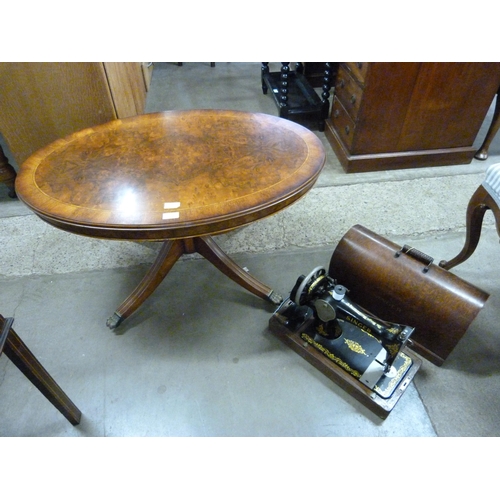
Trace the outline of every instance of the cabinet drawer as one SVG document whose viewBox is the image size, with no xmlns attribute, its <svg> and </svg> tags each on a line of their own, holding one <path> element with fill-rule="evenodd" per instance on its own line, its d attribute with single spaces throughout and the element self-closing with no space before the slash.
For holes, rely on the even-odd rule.
<svg viewBox="0 0 500 500">
<path fill-rule="evenodd" d="M 355 128 L 355 123 L 351 118 L 338 99 L 335 97 L 333 104 L 332 103 L 331 120 L 333 126 L 344 143 L 348 148 L 351 148 L 353 140 Z"/>
<path fill-rule="evenodd" d="M 358 82 L 362 84 L 365 82 L 368 69 L 369 63 L 365 62 L 347 62 L 346 65 L 349 69 Z"/>
<path fill-rule="evenodd" d="M 363 90 L 345 67 L 341 67 L 336 80 L 335 91 L 335 95 L 342 104 L 347 112 L 348 112 L 353 121 L 355 121 L 359 110 L 360 104 L 362 98 Z"/>
</svg>

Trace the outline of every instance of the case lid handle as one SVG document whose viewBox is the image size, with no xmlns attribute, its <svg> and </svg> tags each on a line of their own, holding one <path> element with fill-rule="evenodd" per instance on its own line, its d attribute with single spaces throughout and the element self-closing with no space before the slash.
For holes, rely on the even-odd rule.
<svg viewBox="0 0 500 500">
<path fill-rule="evenodd" d="M 430 266 L 433 262 L 433 258 L 417 249 L 408 245 L 404 245 L 400 250 L 395 253 L 395 258 L 397 258 L 403 253 L 408 255 L 425 264 L 425 268 L 421 271 L 426 274 L 429 270 Z"/>
</svg>

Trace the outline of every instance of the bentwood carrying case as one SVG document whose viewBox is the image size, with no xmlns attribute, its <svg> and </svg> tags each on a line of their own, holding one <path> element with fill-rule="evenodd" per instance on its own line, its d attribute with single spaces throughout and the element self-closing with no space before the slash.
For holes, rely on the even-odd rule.
<svg viewBox="0 0 500 500">
<path fill-rule="evenodd" d="M 340 241 L 331 258 L 329 269 L 329 275 L 348 288 L 350 298 L 372 313 L 386 320 L 415 327 L 412 337 L 413 344 L 412 349 L 436 365 L 441 365 L 462 337 L 489 297 L 487 293 L 446 270 L 432 263 L 432 258 L 413 248 L 403 245 L 398 245 L 357 224 L 349 230 Z"/>
</svg>

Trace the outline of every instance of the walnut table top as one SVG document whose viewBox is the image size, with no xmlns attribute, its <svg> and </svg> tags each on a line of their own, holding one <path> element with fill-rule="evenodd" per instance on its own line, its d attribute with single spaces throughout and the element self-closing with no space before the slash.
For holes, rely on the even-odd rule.
<svg viewBox="0 0 500 500">
<path fill-rule="evenodd" d="M 151 271 L 159 283 L 182 253 L 199 252 L 236 281 L 247 281 L 247 276 L 235 278 L 235 264 L 216 246 L 210 236 L 242 226 L 275 213 L 299 199 L 311 189 L 320 174 L 325 161 L 325 153 L 320 140 L 306 128 L 287 120 L 264 114 L 219 110 L 190 110 L 145 114 L 86 129 L 56 141 L 35 153 L 22 165 L 16 180 L 17 196 L 40 217 L 51 225 L 73 233 L 100 238 L 165 241 L 164 247 Z M 121 308 L 108 326 L 114 327 L 133 311 Z M 270 298 L 273 292 L 261 284 L 266 291 L 255 290 L 255 284 L 240 283 L 255 293 Z M 152 284 L 150 275 L 140 287 L 147 286 L 149 296 Z M 133 310 L 138 307 L 135 296 Z"/>
</svg>

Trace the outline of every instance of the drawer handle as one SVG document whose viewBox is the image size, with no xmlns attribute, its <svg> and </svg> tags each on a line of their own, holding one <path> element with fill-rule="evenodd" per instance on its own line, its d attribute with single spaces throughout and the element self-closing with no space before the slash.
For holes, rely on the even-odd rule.
<svg viewBox="0 0 500 500">
<path fill-rule="evenodd" d="M 345 86 L 345 81 L 342 79 L 340 79 L 339 84 L 340 88 L 344 88 Z"/>
<path fill-rule="evenodd" d="M 337 109 L 335 109 L 334 114 L 334 118 L 338 118 L 340 114 L 339 110 Z"/>
<path fill-rule="evenodd" d="M 354 95 L 352 95 L 350 99 L 351 103 L 354 104 L 355 104 L 356 100 L 356 96 Z"/>
<path fill-rule="evenodd" d="M 359 62 L 355 64 L 357 65 L 358 69 L 362 69 L 363 63 Z"/>
<path fill-rule="evenodd" d="M 346 126 L 345 129 L 346 134 L 349 135 L 350 131 L 350 127 L 348 126 Z"/>
</svg>

